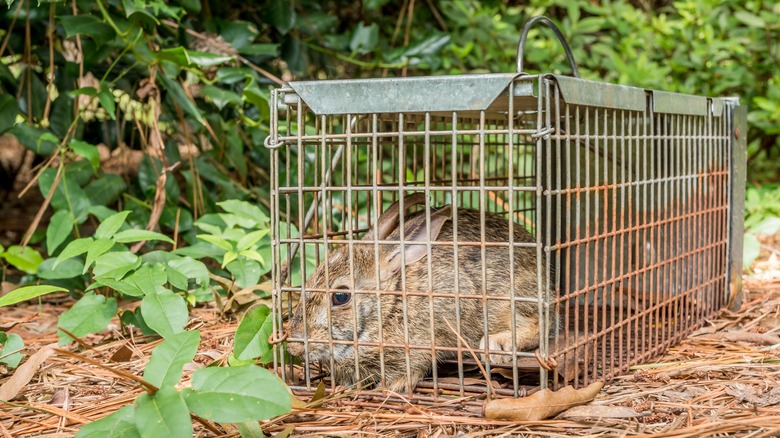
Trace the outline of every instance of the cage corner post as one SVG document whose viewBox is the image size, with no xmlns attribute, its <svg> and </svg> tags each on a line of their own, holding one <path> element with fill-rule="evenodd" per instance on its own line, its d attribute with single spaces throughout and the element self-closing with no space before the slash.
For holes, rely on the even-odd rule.
<svg viewBox="0 0 780 438">
<path fill-rule="evenodd" d="M 729 190 L 731 199 L 729 217 L 729 245 L 727 289 L 726 294 L 728 308 L 733 311 L 737 310 L 741 307 L 743 298 L 742 282 L 744 225 L 747 157 L 747 106 L 735 104 L 731 116 L 731 131 L 730 170 L 729 168 L 731 186 Z"/>
</svg>

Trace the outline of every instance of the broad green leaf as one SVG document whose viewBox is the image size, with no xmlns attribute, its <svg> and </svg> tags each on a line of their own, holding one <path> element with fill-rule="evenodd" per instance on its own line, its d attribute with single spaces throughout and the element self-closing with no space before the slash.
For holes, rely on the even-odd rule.
<svg viewBox="0 0 780 438">
<path fill-rule="evenodd" d="M 106 286 L 120 292 L 125 295 L 139 298 L 144 296 L 144 293 L 135 284 L 128 281 L 106 278 L 96 277 L 94 285 L 98 287 Z"/>
<path fill-rule="evenodd" d="M 0 332 L 0 345 L 3 347 L 0 350 L 0 363 L 5 363 L 11 368 L 16 368 L 22 360 L 22 355 L 21 351 L 24 346 L 22 338 L 18 335 L 13 333 L 7 334 L 4 332 Z"/>
<path fill-rule="evenodd" d="M 96 239 L 107 238 L 112 238 L 122 226 L 125 223 L 127 216 L 132 212 L 128 211 L 122 211 L 107 218 L 101 223 L 95 232 L 94 236 Z"/>
<path fill-rule="evenodd" d="M 29 246 L 25 247 L 15 245 L 9 247 L 3 255 L 7 262 L 24 272 L 30 274 L 34 274 L 37 270 L 38 266 L 43 262 L 42 256 L 35 250 Z"/>
<path fill-rule="evenodd" d="M 200 341 L 200 331 L 186 331 L 168 337 L 153 350 L 149 361 L 144 370 L 144 380 L 160 388 L 175 385 L 179 382 L 184 365 L 192 360 L 197 352 L 197 348 Z"/>
<path fill-rule="evenodd" d="M 234 343 L 234 354 L 238 360 L 247 360 L 261 357 L 271 350 L 271 346 L 268 342 L 269 337 L 273 329 L 273 320 L 270 309 L 264 305 L 260 305 L 245 314 L 240 323 L 236 331 Z"/>
<path fill-rule="evenodd" d="M 217 203 L 221 208 L 228 212 L 249 220 L 257 224 L 261 224 L 266 223 L 269 219 L 268 215 L 259 207 L 248 202 L 237 200 L 228 200 Z"/>
<path fill-rule="evenodd" d="M 135 411 L 133 405 L 126 405 L 110 415 L 82 426 L 76 435 L 76 438 L 140 438 L 141 436 L 136 428 L 134 419 Z"/>
<path fill-rule="evenodd" d="M 93 243 L 93 239 L 91 237 L 87 237 L 74 240 L 67 245 L 57 258 L 54 264 L 53 268 L 56 268 L 61 262 L 65 260 L 82 254 L 87 252 Z"/>
<path fill-rule="evenodd" d="M 182 394 L 190 410 L 200 417 L 221 423 L 239 423 L 253 420 L 257 421 L 271 418 L 289 412 L 291 408 L 291 396 L 285 384 L 271 371 L 252 365 L 236 367 L 219 367 L 198 369 L 191 375 L 192 389 L 185 389 Z"/>
<path fill-rule="evenodd" d="M 270 230 L 266 229 L 252 232 L 246 235 L 239 240 L 236 246 L 238 251 L 249 249 L 263 238 L 269 234 Z"/>
<path fill-rule="evenodd" d="M 90 198 L 80 184 L 81 180 L 89 179 L 94 172 L 90 164 L 86 160 L 69 163 L 66 165 L 68 168 L 52 196 L 51 203 L 55 210 L 64 210 L 71 211 L 76 220 L 80 223 L 86 218 L 86 214 L 91 205 Z M 39 187 L 43 196 L 47 196 L 55 179 L 56 173 L 55 169 L 48 169 L 41 174 L 39 181 Z M 83 163 L 86 167 L 80 167 L 79 163 Z"/>
<path fill-rule="evenodd" d="M 65 241 L 72 231 L 74 226 L 75 218 L 70 211 L 62 210 L 58 210 L 51 218 L 46 233 L 46 245 L 49 255 L 53 255 L 57 248 Z"/>
<path fill-rule="evenodd" d="M 240 49 L 239 53 L 245 56 L 270 56 L 272 57 L 277 55 L 279 48 L 279 44 L 252 44 Z"/>
<path fill-rule="evenodd" d="M 106 111 L 111 119 L 112 120 L 116 120 L 116 105 L 115 98 L 108 88 L 103 88 L 97 96 L 99 101 L 101 105 Z"/>
<path fill-rule="evenodd" d="M 99 332 L 105 329 L 116 313 L 117 309 L 117 304 L 116 299 L 112 297 L 107 299 L 105 296 L 99 295 L 94 292 L 88 292 L 70 309 L 61 315 L 58 321 L 58 327 L 68 330 L 74 335 L 80 337 L 93 333 Z M 59 344 L 64 345 L 73 340 L 70 336 L 59 330 L 57 333 L 60 339 Z"/>
<path fill-rule="evenodd" d="M 112 239 L 104 238 L 98 238 L 94 240 L 87 253 L 85 264 L 82 273 L 86 273 L 94 261 L 99 257 L 104 254 L 116 244 Z"/>
<path fill-rule="evenodd" d="M 235 279 L 235 282 L 239 287 L 244 288 L 257 284 L 259 280 L 261 270 L 259 264 L 253 260 L 243 259 L 239 259 L 231 262 L 226 265 L 228 271 L 232 274 Z"/>
<path fill-rule="evenodd" d="M 747 270 L 758 257 L 760 253 L 761 247 L 760 243 L 754 234 L 750 233 L 746 233 L 744 236 L 743 245 L 743 268 Z"/>
<path fill-rule="evenodd" d="M 117 200 L 120 195 L 127 190 L 127 186 L 124 180 L 119 175 L 111 174 L 105 174 L 89 183 L 83 188 L 88 194 L 93 205 L 89 210 L 91 212 L 98 208 L 112 203 Z M 96 214 L 99 219 L 103 220 L 106 218 Z"/>
<path fill-rule="evenodd" d="M 780 217 L 768 217 L 758 224 L 751 228 L 750 232 L 756 235 L 772 236 L 776 234 L 780 231 Z"/>
<path fill-rule="evenodd" d="M 54 268 L 55 258 L 49 258 L 38 266 L 37 274 L 39 278 L 51 280 L 68 279 L 78 277 L 82 275 L 83 264 L 83 260 L 73 258 L 65 260 L 56 267 L 58 268 Z"/>
<path fill-rule="evenodd" d="M 69 147 L 79 156 L 89 161 L 89 162 L 96 172 L 100 165 L 100 158 L 99 153 L 97 147 L 93 145 L 80 140 L 73 139 L 69 143 Z"/>
<path fill-rule="evenodd" d="M 160 292 L 151 292 L 144 291 L 146 294 L 141 303 L 141 313 L 146 324 L 163 337 L 166 338 L 183 331 L 183 327 L 187 324 L 189 317 L 186 304 L 182 297 L 168 290 Z"/>
<path fill-rule="evenodd" d="M 271 0 L 268 5 L 267 14 L 267 22 L 274 26 L 282 35 L 286 35 L 291 30 L 294 25 L 296 15 L 294 7 L 294 2 L 283 0 Z"/>
<path fill-rule="evenodd" d="M 373 23 L 367 26 L 364 23 L 360 22 L 355 29 L 350 44 L 350 49 L 354 52 L 365 54 L 371 53 L 377 45 L 379 38 L 379 28 L 377 24 Z"/>
<path fill-rule="evenodd" d="M 78 34 L 90 36 L 98 45 L 111 41 L 115 35 L 114 30 L 108 25 L 104 23 L 96 17 L 88 14 L 81 14 L 77 15 L 73 15 L 59 16 L 60 23 L 66 32 L 66 37 L 70 38 Z"/>
<path fill-rule="evenodd" d="M 122 279 L 127 273 L 136 269 L 141 265 L 141 259 L 136 255 L 128 251 L 113 251 L 103 255 L 96 260 L 92 273 L 97 278 Z"/>
<path fill-rule="evenodd" d="M 184 47 L 179 46 L 179 47 L 164 49 L 154 52 L 154 57 L 161 61 L 169 61 L 183 67 L 189 66 L 191 62 L 189 56 L 188 52 Z"/>
<path fill-rule="evenodd" d="M 221 268 L 225 268 L 225 266 L 233 262 L 238 258 L 238 254 L 234 251 L 229 251 L 224 254 L 223 261 L 222 260 Z"/>
<path fill-rule="evenodd" d="M 168 273 L 169 282 L 181 290 L 189 290 L 189 280 L 193 278 L 199 289 L 203 289 L 207 288 L 210 280 L 208 269 L 205 264 L 190 257 L 176 257 L 167 262 L 166 272 Z"/>
<path fill-rule="evenodd" d="M 243 250 L 238 253 L 239 255 L 255 261 L 259 263 L 263 268 L 266 268 L 266 260 L 258 251 L 252 250 Z M 261 268 L 261 276 L 263 272 L 264 273 Z"/>
<path fill-rule="evenodd" d="M 207 85 L 200 90 L 201 95 L 205 96 L 210 101 L 221 110 L 228 104 L 237 106 L 241 105 L 242 101 L 240 96 L 234 92 L 213 86 Z"/>
<path fill-rule="evenodd" d="M 174 244 L 173 240 L 163 234 L 152 231 L 137 229 L 128 229 L 115 234 L 113 238 L 116 242 L 125 243 L 153 240 L 159 240 Z"/>
<path fill-rule="evenodd" d="M 201 67 L 208 67 L 213 66 L 220 65 L 232 60 L 234 58 L 231 56 L 223 55 L 212 53 L 189 50 L 188 53 L 190 62 Z"/>
<path fill-rule="evenodd" d="M 128 281 L 132 281 L 144 294 L 151 294 L 155 292 L 161 292 L 165 291 L 164 285 L 167 281 L 167 277 L 164 266 L 160 264 L 144 264 L 135 272 L 127 278 Z"/>
<path fill-rule="evenodd" d="M 189 437 L 193 436 L 192 423 L 187 405 L 178 391 L 172 387 L 165 387 L 157 391 L 154 396 L 144 393 L 137 398 L 134 404 L 135 413 L 134 418 L 137 430 L 143 438 L 168 438 Z"/>
<path fill-rule="evenodd" d="M 210 243 L 225 251 L 231 251 L 233 248 L 231 244 L 226 240 L 220 237 L 212 235 L 202 234 L 198 234 L 200 235 L 196 235 L 197 238 Z"/>
<path fill-rule="evenodd" d="M 750 12 L 743 10 L 741 10 L 734 13 L 734 17 L 738 20 L 747 25 L 753 27 L 759 28 L 763 28 L 766 26 L 766 22 L 760 17 Z"/>
<path fill-rule="evenodd" d="M 63 288 L 49 285 L 37 285 L 33 286 L 26 286 L 16 289 L 1 297 L 0 298 L 0 307 L 9 305 L 24 301 L 47 294 L 57 292 L 67 292 L 67 290 Z"/>
<path fill-rule="evenodd" d="M 7 93 L 0 96 L 0 136 L 13 127 L 19 108 L 17 100 L 13 95 Z"/>
<path fill-rule="evenodd" d="M 10 129 L 9 133 L 15 137 L 20 143 L 28 149 L 38 154 L 47 156 L 54 152 L 60 141 L 55 137 L 54 141 L 43 137 L 44 134 L 52 134 L 45 130 L 22 123 L 14 126 Z"/>
</svg>

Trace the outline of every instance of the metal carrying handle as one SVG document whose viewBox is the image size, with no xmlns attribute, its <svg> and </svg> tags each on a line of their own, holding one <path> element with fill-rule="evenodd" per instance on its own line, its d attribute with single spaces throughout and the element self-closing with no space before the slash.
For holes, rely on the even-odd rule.
<svg viewBox="0 0 780 438">
<path fill-rule="evenodd" d="M 555 34 L 562 46 L 565 52 L 572 69 L 574 77 L 578 78 L 580 77 L 578 69 L 569 45 L 561 31 L 550 19 L 545 16 L 536 16 L 529 20 L 525 25 L 522 31 L 517 50 L 517 73 L 523 73 L 523 60 L 524 48 L 528 33 L 533 25 L 538 22 L 540 22 L 548 26 Z"/>
</svg>

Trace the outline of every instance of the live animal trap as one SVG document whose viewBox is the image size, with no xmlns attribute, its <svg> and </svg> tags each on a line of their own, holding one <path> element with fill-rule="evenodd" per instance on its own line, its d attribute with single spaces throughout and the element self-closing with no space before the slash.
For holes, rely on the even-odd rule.
<svg viewBox="0 0 780 438">
<path fill-rule="evenodd" d="M 439 400 L 442 396 L 486 393 L 516 397 L 540 387 L 581 386 L 595 380 L 607 380 L 659 354 L 697 328 L 718 309 L 739 299 L 745 166 L 746 108 L 735 99 L 702 97 L 615 85 L 553 74 L 522 74 L 522 49 L 528 28 L 535 20 L 525 27 L 518 51 L 518 73 L 407 78 L 294 82 L 272 93 L 271 132 L 265 144 L 271 151 L 273 274 L 273 308 L 286 319 L 274 327 L 277 340 L 285 339 L 291 355 L 276 353 L 275 370 L 297 390 L 312 391 L 323 378 L 328 386 L 359 384 L 368 391 L 395 390 L 420 400 Z"/>
</svg>

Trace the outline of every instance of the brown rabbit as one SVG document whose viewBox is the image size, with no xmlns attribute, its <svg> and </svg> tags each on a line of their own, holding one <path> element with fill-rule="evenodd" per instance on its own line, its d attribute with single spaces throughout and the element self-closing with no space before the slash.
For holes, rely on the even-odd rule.
<svg viewBox="0 0 780 438">
<path fill-rule="evenodd" d="M 483 290 L 486 294 L 488 346 L 490 350 L 512 351 L 511 301 L 491 299 L 496 296 L 509 297 L 510 279 L 509 250 L 507 246 L 486 246 L 484 263 L 486 274 L 483 278 L 482 248 L 477 245 L 458 245 L 458 286 L 455 285 L 453 245 L 432 245 L 429 283 L 426 215 L 424 211 L 411 215 L 404 222 L 404 244 L 378 244 L 378 270 L 375 261 L 375 241 L 400 241 L 400 207 L 397 201 L 379 217 L 375 229 L 370 230 L 362 240 L 353 242 L 352 261 L 354 277 L 350 276 L 349 245 L 339 245 L 307 280 L 304 294 L 290 319 L 290 338 L 307 339 L 309 360 L 329 367 L 336 384 L 375 383 L 394 391 L 411 390 L 433 367 L 431 343 L 438 347 L 458 347 L 458 337 L 444 320 L 456 330 L 456 288 L 460 295 L 460 336 L 472 347 L 478 346 L 484 353 L 485 333 Z M 516 247 L 514 251 L 514 295 L 520 297 L 537 297 L 536 249 Z M 535 302 L 517 301 L 515 325 L 517 351 L 535 348 L 539 340 L 538 306 Z M 479 210 L 457 209 L 457 242 L 482 242 Z M 430 241 L 453 242 L 452 207 L 448 205 L 430 212 Z M 509 224 L 505 217 L 485 212 L 485 242 L 508 242 Z M 407 315 L 404 319 L 403 294 L 382 292 L 404 290 L 408 293 L 447 293 L 453 297 L 407 296 Z M 521 225 L 514 225 L 514 242 L 534 242 L 533 237 Z M 422 193 L 404 197 L 404 210 L 425 203 L 426 198 Z M 304 343 L 289 341 L 288 350 L 295 357 L 305 353 Z M 491 363 L 511 362 L 511 355 L 490 354 Z M 458 353 L 436 350 L 436 361 L 454 357 Z M 431 301 L 433 301 L 433 343 L 431 337 Z M 402 262 L 405 266 L 405 289 L 401 277 Z M 355 344 L 360 354 L 355 356 Z M 373 291 L 359 294 L 354 291 Z"/>
</svg>

